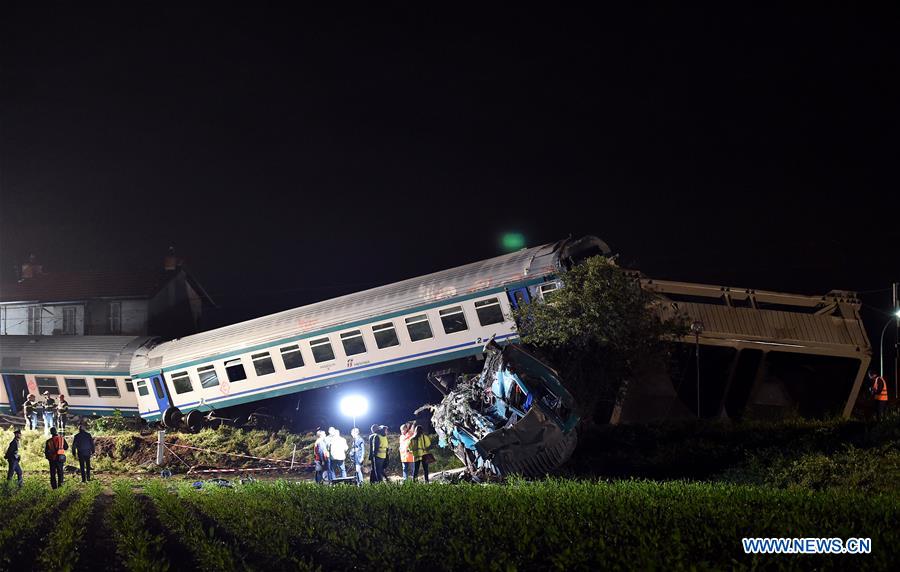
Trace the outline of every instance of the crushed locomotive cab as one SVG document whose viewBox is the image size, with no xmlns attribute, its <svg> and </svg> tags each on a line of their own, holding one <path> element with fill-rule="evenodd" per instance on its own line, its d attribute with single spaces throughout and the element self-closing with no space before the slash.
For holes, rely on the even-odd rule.
<svg viewBox="0 0 900 572">
<path fill-rule="evenodd" d="M 485 364 L 481 373 L 473 376 L 459 375 L 446 371 L 429 373 L 429 380 L 445 395 L 440 404 L 426 407 L 432 410 L 432 423 L 443 447 L 451 447 L 464 464 L 470 474 L 505 476 L 515 474 L 531 477 L 543 476 L 562 465 L 571 455 L 577 442 L 576 426 L 580 417 L 575 412 L 573 397 L 563 386 L 554 370 L 517 345 L 498 346 L 492 339 L 484 348 Z"/>
</svg>

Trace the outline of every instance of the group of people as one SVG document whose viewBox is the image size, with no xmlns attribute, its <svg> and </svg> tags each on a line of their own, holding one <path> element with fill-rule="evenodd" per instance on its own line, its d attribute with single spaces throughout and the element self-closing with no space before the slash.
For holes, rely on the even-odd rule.
<svg viewBox="0 0 900 572">
<path fill-rule="evenodd" d="M 62 433 L 61 435 L 55 426 L 49 429 L 50 438 L 45 441 L 44 448 L 44 455 L 49 463 L 51 488 L 55 489 L 63 485 L 64 479 L 64 469 L 69 445 Z M 88 482 L 91 477 L 91 459 L 95 451 L 93 437 L 82 424 L 72 440 L 72 450 L 79 463 L 82 482 Z M 17 483 L 20 488 L 23 483 L 23 471 L 21 467 L 21 445 L 22 431 L 16 428 L 12 442 L 8 445 L 5 455 L 8 465 L 7 481 L 12 480 L 13 476 L 17 476 Z"/>
<path fill-rule="evenodd" d="M 49 391 L 43 391 L 44 401 L 38 401 L 34 394 L 29 394 L 23 405 L 26 429 L 37 430 L 39 417 L 43 419 L 45 436 L 49 436 L 51 427 L 65 432 L 68 417 L 69 405 L 64 395 L 59 395 L 59 402 L 55 400 Z"/>
<path fill-rule="evenodd" d="M 371 426 L 367 443 L 360 435 L 359 429 L 354 427 L 351 431 L 351 444 L 344 438 L 336 428 L 330 427 L 327 432 L 322 430 L 317 431 L 317 439 L 314 445 L 315 479 L 316 483 L 333 482 L 339 478 L 347 478 L 346 461 L 349 460 L 355 468 L 355 479 L 358 486 L 363 483 L 363 467 L 367 456 L 370 467 L 370 482 L 376 483 L 386 480 L 385 472 L 391 455 L 387 426 L 375 424 Z M 414 423 L 402 425 L 400 429 L 399 456 L 404 480 L 417 479 L 421 467 L 425 482 L 429 482 L 428 464 L 435 460 L 430 451 L 431 439 L 423 429 Z"/>
</svg>

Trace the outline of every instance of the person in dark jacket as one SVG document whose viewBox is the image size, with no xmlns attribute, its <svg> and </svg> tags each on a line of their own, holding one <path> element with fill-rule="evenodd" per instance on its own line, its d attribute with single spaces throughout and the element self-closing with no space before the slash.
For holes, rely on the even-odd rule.
<svg viewBox="0 0 900 572">
<path fill-rule="evenodd" d="M 21 439 L 21 431 L 17 429 L 14 432 L 14 437 L 7 449 L 5 455 L 9 465 L 7 477 L 7 480 L 11 480 L 14 473 L 17 477 L 17 483 L 20 488 L 23 483 L 23 472 L 19 463 L 20 461 L 19 443 Z"/>
<path fill-rule="evenodd" d="M 362 467 L 365 455 L 365 442 L 359 434 L 359 429 L 355 427 L 351 430 L 352 444 L 349 453 L 350 460 L 354 463 L 356 474 L 357 484 L 363 484 L 363 472 Z"/>
<path fill-rule="evenodd" d="M 91 464 L 91 457 L 95 451 L 93 438 L 85 429 L 84 425 L 79 425 L 79 432 L 73 437 L 73 452 L 80 465 L 80 471 L 82 482 L 86 482 L 90 481 Z"/>
<path fill-rule="evenodd" d="M 56 427 L 64 434 L 65 434 L 69 408 L 69 404 L 66 400 L 64 395 L 59 395 L 59 403 L 57 404 L 56 415 Z"/>
<path fill-rule="evenodd" d="M 26 400 L 23 404 L 23 409 L 26 422 L 26 428 L 30 430 L 36 430 L 38 425 L 38 402 L 37 402 L 34 394 L 29 394 Z"/>
<path fill-rule="evenodd" d="M 68 445 L 64 438 L 58 434 L 56 427 L 51 427 L 50 431 L 51 437 L 45 443 L 45 456 L 49 463 L 51 488 L 55 489 L 63 485 L 64 477 L 64 468 L 66 457 L 65 452 L 68 448 Z"/>
<path fill-rule="evenodd" d="M 370 482 L 374 483 L 379 482 L 380 478 L 378 471 L 378 466 L 383 466 L 383 461 L 380 465 L 376 463 L 377 434 L 379 427 L 377 424 L 373 424 L 370 428 L 370 434 L 368 438 L 369 457 L 371 465 L 370 476 Z"/>
</svg>

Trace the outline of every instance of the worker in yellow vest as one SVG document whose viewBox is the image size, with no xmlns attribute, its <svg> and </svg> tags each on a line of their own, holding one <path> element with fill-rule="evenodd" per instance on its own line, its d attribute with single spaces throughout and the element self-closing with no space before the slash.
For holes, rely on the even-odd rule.
<svg viewBox="0 0 900 572">
<path fill-rule="evenodd" d="M 383 481 L 385 477 L 384 472 L 388 451 L 387 426 L 372 425 L 370 429 L 372 433 L 369 438 L 369 453 L 372 465 L 370 478 L 371 482 L 379 482 Z"/>
<path fill-rule="evenodd" d="M 431 443 L 431 439 L 420 426 L 416 425 L 413 430 L 413 434 L 409 444 L 409 450 L 412 454 L 414 459 L 414 467 L 413 480 L 417 480 L 420 467 L 423 469 L 424 479 L 427 484 L 429 481 L 429 464 L 435 460 L 433 456 L 430 452 Z"/>
</svg>

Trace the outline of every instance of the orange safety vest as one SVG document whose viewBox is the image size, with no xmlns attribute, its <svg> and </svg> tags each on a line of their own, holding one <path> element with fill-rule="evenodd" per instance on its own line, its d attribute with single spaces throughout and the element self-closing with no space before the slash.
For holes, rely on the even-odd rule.
<svg viewBox="0 0 900 572">
<path fill-rule="evenodd" d="M 60 455 L 65 455 L 65 442 L 62 436 L 57 435 L 57 436 L 52 437 L 47 441 L 46 448 L 50 453 L 52 455 L 51 460 L 57 460 Z"/>
<path fill-rule="evenodd" d="M 873 386 L 873 392 L 875 400 L 882 401 L 888 401 L 888 393 L 887 384 L 885 380 L 882 376 L 878 376 L 874 379 Z M 880 382 L 880 388 L 878 387 Z"/>
</svg>

